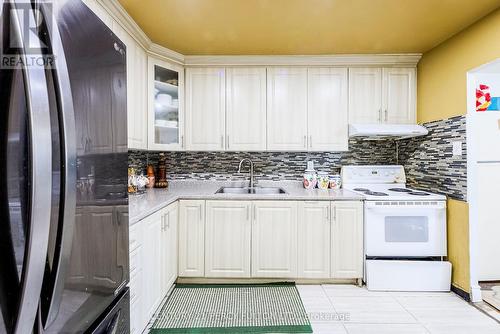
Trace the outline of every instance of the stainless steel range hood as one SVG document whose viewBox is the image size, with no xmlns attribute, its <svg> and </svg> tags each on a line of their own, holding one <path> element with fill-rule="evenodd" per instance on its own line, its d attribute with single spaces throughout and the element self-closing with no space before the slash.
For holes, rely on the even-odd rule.
<svg viewBox="0 0 500 334">
<path fill-rule="evenodd" d="M 393 139 L 397 140 L 427 135 L 428 131 L 425 127 L 420 125 L 396 124 L 349 124 L 349 137 L 362 137 L 367 140 L 374 140 Z"/>
</svg>

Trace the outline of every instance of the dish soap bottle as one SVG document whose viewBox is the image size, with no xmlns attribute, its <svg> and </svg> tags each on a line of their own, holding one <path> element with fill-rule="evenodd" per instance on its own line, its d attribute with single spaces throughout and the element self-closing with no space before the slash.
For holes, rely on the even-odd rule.
<svg viewBox="0 0 500 334">
<path fill-rule="evenodd" d="M 307 168 L 304 173 L 303 180 L 303 185 L 305 189 L 313 189 L 316 187 L 317 181 L 317 176 L 316 172 L 314 168 L 314 162 L 312 161 L 308 161 L 307 164 Z"/>
</svg>

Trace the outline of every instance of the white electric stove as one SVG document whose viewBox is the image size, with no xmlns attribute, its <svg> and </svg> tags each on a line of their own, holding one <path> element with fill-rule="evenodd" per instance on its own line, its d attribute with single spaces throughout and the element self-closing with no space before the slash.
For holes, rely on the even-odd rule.
<svg viewBox="0 0 500 334">
<path fill-rule="evenodd" d="M 446 231 L 446 197 L 438 194 L 407 188 L 404 168 L 400 166 L 343 166 L 342 171 L 342 182 L 344 188 L 365 196 L 364 221 L 365 276 L 368 290 L 427 291 L 449 291 L 451 280 L 451 263 L 442 260 L 447 254 Z"/>
</svg>

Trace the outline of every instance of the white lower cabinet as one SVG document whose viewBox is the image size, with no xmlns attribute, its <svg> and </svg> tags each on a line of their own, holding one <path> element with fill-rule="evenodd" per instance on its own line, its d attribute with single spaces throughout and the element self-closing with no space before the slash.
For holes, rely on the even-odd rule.
<svg viewBox="0 0 500 334">
<path fill-rule="evenodd" d="M 160 211 L 143 220 L 144 236 L 144 242 L 145 255 L 144 259 L 145 287 L 146 285 L 145 295 L 146 313 L 151 316 L 161 301 L 161 256 L 160 256 L 162 240 L 162 232 L 163 212 Z"/>
<path fill-rule="evenodd" d="M 253 204 L 254 213 L 253 217 L 252 238 L 252 277 L 297 278 L 297 202 L 287 201 L 255 201 Z"/>
<path fill-rule="evenodd" d="M 204 257 L 205 247 L 205 200 L 186 200 L 180 201 L 179 210 L 179 277 L 204 277 L 205 273 Z"/>
<path fill-rule="evenodd" d="M 129 236 L 130 260 L 130 283 L 131 299 L 130 303 L 131 311 L 131 333 L 142 333 L 151 318 L 177 277 L 177 238 L 178 204 L 174 203 L 134 224 L 130 227 Z"/>
<path fill-rule="evenodd" d="M 144 256 L 144 251 L 142 230 L 138 223 L 130 227 L 129 234 L 130 267 L 130 307 L 131 311 L 130 318 L 130 330 L 131 334 L 139 334 L 146 325 L 148 320 L 147 315 L 145 312 L 144 278 L 143 262 Z"/>
<path fill-rule="evenodd" d="M 330 202 L 324 201 L 308 202 L 310 201 L 302 201 L 298 203 L 298 278 L 310 278 L 314 279 L 329 278 L 330 272 Z"/>
<path fill-rule="evenodd" d="M 332 217 L 331 240 L 331 278 L 343 279 L 363 278 L 363 202 L 359 201 L 336 201 L 332 203 L 331 215 Z"/>
<path fill-rule="evenodd" d="M 177 271 L 178 247 L 177 243 L 178 223 L 178 203 L 175 203 L 168 206 L 162 213 L 163 214 L 161 240 L 162 238 L 161 249 L 161 278 L 162 296 L 166 295 L 168 291 L 175 281 L 177 276 Z"/>
<path fill-rule="evenodd" d="M 130 227 L 129 239 L 130 249 L 131 329 L 131 333 L 142 333 L 157 308 L 178 277 L 225 278 L 350 279 L 363 278 L 363 201 L 293 201 L 181 200 L 151 215 Z"/>
<path fill-rule="evenodd" d="M 251 202 L 245 201 L 206 201 L 205 251 L 205 277 L 250 277 L 251 227 Z"/>
</svg>

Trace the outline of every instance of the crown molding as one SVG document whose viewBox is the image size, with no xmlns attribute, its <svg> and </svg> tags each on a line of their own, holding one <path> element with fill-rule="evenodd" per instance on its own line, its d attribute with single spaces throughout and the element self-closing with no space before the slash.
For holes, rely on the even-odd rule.
<svg viewBox="0 0 500 334">
<path fill-rule="evenodd" d="M 353 67 L 358 66 L 379 66 L 402 67 L 415 67 L 422 56 L 422 53 L 392 54 L 349 54 L 327 55 L 229 55 L 223 55 L 185 56 L 177 52 L 152 42 L 150 38 L 146 35 L 119 2 L 118 0 L 96 0 L 113 18 L 117 22 L 146 50 L 148 54 L 162 59 L 190 67 L 203 66 L 345 66 Z"/>
<path fill-rule="evenodd" d="M 185 56 L 177 52 L 162 46 L 155 43 L 151 43 L 149 49 L 147 50 L 149 54 L 167 61 L 172 61 L 177 63 L 181 65 L 185 65 Z"/>
<path fill-rule="evenodd" d="M 419 53 L 412 53 L 408 54 L 350 54 L 328 55 L 259 55 L 237 56 L 185 56 L 185 65 L 188 66 L 282 66 L 348 66 L 352 67 L 359 66 L 372 66 L 415 67 L 423 55 Z"/>
<path fill-rule="evenodd" d="M 113 18 L 117 22 L 125 29 L 130 36 L 131 36 L 150 54 L 168 61 L 172 61 L 182 65 L 184 64 L 184 55 L 154 43 L 151 40 L 143 31 L 123 7 L 118 0 L 96 0 Z"/>
</svg>

